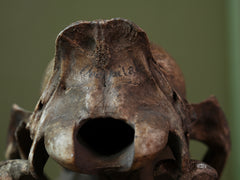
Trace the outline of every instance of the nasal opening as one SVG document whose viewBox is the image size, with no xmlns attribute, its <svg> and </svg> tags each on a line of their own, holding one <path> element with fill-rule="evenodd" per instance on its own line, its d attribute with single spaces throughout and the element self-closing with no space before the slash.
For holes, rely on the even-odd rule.
<svg viewBox="0 0 240 180">
<path fill-rule="evenodd" d="M 93 119 L 88 119 L 81 127 L 78 132 L 77 137 L 78 141 L 83 145 L 87 147 L 92 151 L 100 155 L 108 156 L 119 153 L 134 142 L 134 136 L 135 132 L 133 128 L 128 124 L 125 121 L 117 119 L 111 118 L 97 118 Z"/>
</svg>

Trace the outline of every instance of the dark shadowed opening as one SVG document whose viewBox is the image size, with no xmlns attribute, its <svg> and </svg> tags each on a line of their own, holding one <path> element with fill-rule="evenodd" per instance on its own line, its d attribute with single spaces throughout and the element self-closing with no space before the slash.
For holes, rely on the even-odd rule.
<svg viewBox="0 0 240 180">
<path fill-rule="evenodd" d="M 81 144 L 85 145 L 87 147 L 92 151 L 100 155 L 108 156 L 111 155 L 115 154 L 121 151 L 133 143 L 134 139 L 134 136 L 135 132 L 133 128 L 122 120 L 119 120 L 111 118 L 97 118 L 95 119 L 90 119 L 85 122 L 81 127 L 77 135 L 77 138 Z"/>
</svg>

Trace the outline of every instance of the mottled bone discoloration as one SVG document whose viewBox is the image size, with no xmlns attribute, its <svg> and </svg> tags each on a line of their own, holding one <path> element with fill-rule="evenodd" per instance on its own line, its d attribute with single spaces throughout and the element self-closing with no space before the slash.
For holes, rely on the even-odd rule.
<svg viewBox="0 0 240 180">
<path fill-rule="evenodd" d="M 225 117 L 216 99 L 212 97 L 202 103 L 190 105 L 186 100 L 185 82 L 181 71 L 173 59 L 162 48 L 150 43 L 144 31 L 132 22 L 121 19 L 110 19 L 112 20 L 80 21 L 65 28 L 59 35 L 56 41 L 56 52 L 54 60 L 50 64 L 43 85 L 41 97 L 33 113 L 26 113 L 17 107 L 13 109 L 7 152 L 8 159 L 21 158 L 15 161 L 8 160 L 0 164 L 0 176 L 19 180 L 23 174 L 29 178 L 44 179 L 43 168 L 49 156 L 66 169 L 62 176 L 74 179 L 123 180 L 127 179 L 131 180 L 184 179 L 218 179 L 222 171 L 230 150 L 230 144 L 229 131 Z M 191 159 L 189 151 L 189 138 L 198 140 L 206 144 L 209 150 L 202 162 Z M 90 138 L 92 134 L 96 139 L 96 143 Z M 25 142 L 22 140 L 25 136 L 29 140 Z M 133 140 L 125 143 L 128 137 Z M 101 142 L 105 146 L 101 148 Z M 95 130 L 86 128 L 97 128 Z M 105 153 L 103 148 L 107 148 Z"/>
</svg>

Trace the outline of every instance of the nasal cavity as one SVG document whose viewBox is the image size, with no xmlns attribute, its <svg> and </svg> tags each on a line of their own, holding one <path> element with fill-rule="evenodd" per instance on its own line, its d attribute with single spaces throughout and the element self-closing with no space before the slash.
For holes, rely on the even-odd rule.
<svg viewBox="0 0 240 180">
<path fill-rule="evenodd" d="M 77 137 L 77 138 L 80 143 L 99 155 L 108 156 L 116 154 L 120 152 L 129 146 L 134 142 L 134 136 L 135 132 L 133 128 L 125 122 L 122 120 L 110 118 L 97 118 L 95 119 L 88 119 L 81 127 L 78 132 Z"/>
</svg>

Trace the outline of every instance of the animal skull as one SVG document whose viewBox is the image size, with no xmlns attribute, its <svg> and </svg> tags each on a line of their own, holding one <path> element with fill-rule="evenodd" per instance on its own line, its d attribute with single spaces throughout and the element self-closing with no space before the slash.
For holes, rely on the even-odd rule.
<svg viewBox="0 0 240 180">
<path fill-rule="evenodd" d="M 162 48 L 150 43 L 144 31 L 132 22 L 122 19 L 110 19 L 112 20 L 82 21 L 74 23 L 63 30 L 58 36 L 56 42 L 56 52 L 54 60 L 49 68 L 42 94 L 33 113 L 28 113 L 15 105 L 13 108 L 8 140 L 7 157 L 11 159 L 19 159 L 4 161 L 0 166 L 0 175 L 6 178 L 19 179 L 25 177 L 39 179 L 47 179 L 42 170 L 49 156 L 66 169 L 79 174 L 79 179 L 86 179 L 80 174 L 93 174 L 88 178 L 107 179 L 151 180 L 164 179 L 217 179 L 221 173 L 230 150 L 230 144 L 229 131 L 225 117 L 215 97 L 211 97 L 200 104 L 190 104 L 186 101 L 184 80 L 181 71 L 172 58 Z M 189 150 L 189 138 L 198 140 L 206 144 L 209 148 L 202 162 L 190 159 Z M 10 168 L 15 168 L 14 173 L 10 172 Z M 70 171 L 65 171 L 66 175 Z"/>
</svg>

